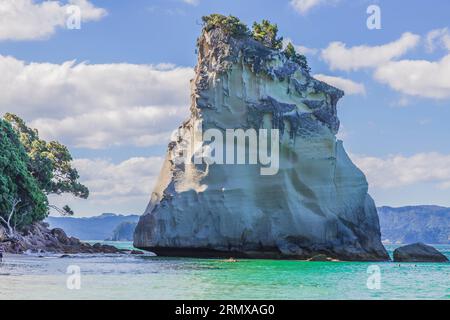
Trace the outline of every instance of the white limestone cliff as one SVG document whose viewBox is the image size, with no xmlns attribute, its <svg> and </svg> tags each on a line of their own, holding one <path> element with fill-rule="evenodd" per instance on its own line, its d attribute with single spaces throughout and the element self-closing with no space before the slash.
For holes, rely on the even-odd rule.
<svg viewBox="0 0 450 320">
<path fill-rule="evenodd" d="M 166 159 L 149 204 L 136 229 L 134 239 L 134 246 L 165 256 L 187 256 L 307 259 L 317 254 L 323 254 L 340 260 L 388 260 L 388 256 L 381 242 L 378 217 L 374 202 L 368 193 L 368 185 L 364 175 L 351 161 L 336 136 L 339 128 L 336 107 L 337 101 L 344 95 L 342 91 L 311 77 L 309 73 L 279 51 L 270 49 L 249 37 L 232 37 L 219 28 L 203 32 L 198 42 L 198 63 L 192 85 L 191 117 L 180 127 L 180 132 L 169 145 Z M 278 172 L 274 175 L 260 175 L 260 165 L 200 164 L 187 164 L 182 161 L 182 148 L 192 143 L 190 136 L 197 130 L 206 130 L 212 128 L 222 130 L 240 128 L 276 128 L 280 130 L 280 160 Z"/>
</svg>

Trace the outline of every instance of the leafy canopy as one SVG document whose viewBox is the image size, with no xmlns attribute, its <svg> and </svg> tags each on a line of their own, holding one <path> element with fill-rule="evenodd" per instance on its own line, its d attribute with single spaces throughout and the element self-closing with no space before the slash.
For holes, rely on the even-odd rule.
<svg viewBox="0 0 450 320">
<path fill-rule="evenodd" d="M 56 141 L 47 142 L 40 139 L 37 130 L 29 128 L 21 118 L 11 113 L 7 113 L 4 118 L 10 123 L 15 130 L 29 157 L 28 168 L 34 178 L 36 179 L 39 186 L 46 194 L 55 194 L 70 193 L 77 197 L 86 199 L 89 195 L 89 191 L 87 187 L 83 185 L 78 181 L 79 175 L 76 169 L 72 167 L 72 157 L 67 147 Z"/>
<path fill-rule="evenodd" d="M 261 23 L 254 22 L 253 26 L 253 30 L 252 34 L 254 39 L 262 43 L 266 46 L 273 49 L 279 50 L 282 48 L 282 44 L 283 38 L 277 36 L 278 32 L 278 27 L 276 24 L 272 24 L 267 20 L 263 19 Z"/>
<path fill-rule="evenodd" d="M 285 56 L 298 64 L 304 69 L 310 72 L 310 68 L 308 65 L 307 60 L 305 56 L 297 53 L 295 49 L 295 48 L 291 42 L 289 42 L 284 51 Z"/>
<path fill-rule="evenodd" d="M 3 219 L 2 222 L 7 220 L 13 208 L 15 201 L 20 201 L 15 209 L 14 215 L 11 215 L 11 225 L 18 228 L 30 224 L 35 221 L 43 220 L 48 215 L 48 202 L 47 197 L 40 187 L 38 182 L 32 175 L 28 169 L 30 159 L 18 136 L 11 125 L 6 121 L 0 119 L 0 215 Z"/>
</svg>

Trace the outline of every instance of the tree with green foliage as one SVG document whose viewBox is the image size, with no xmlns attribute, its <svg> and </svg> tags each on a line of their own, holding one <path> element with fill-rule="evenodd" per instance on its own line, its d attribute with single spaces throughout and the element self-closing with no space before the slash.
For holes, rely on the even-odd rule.
<svg viewBox="0 0 450 320">
<path fill-rule="evenodd" d="M 40 187 L 38 182 L 29 171 L 28 167 L 30 159 L 18 136 L 9 122 L 0 119 L 0 223 L 4 225 L 8 230 L 10 236 L 14 235 L 16 229 L 30 224 L 35 221 L 43 220 L 48 215 L 48 202 L 47 197 Z"/>
<path fill-rule="evenodd" d="M 278 32 L 278 27 L 276 24 L 272 24 L 267 20 L 263 19 L 261 23 L 254 22 L 253 26 L 253 30 L 252 34 L 254 39 L 262 43 L 266 46 L 273 49 L 279 50 L 282 48 L 282 44 L 283 38 L 277 36 Z"/>
<path fill-rule="evenodd" d="M 285 56 L 298 64 L 309 73 L 310 69 L 308 65 L 307 60 L 305 56 L 297 53 L 295 49 L 295 48 L 291 42 L 289 42 L 284 51 Z"/>
<path fill-rule="evenodd" d="M 79 175 L 76 169 L 72 165 L 72 157 L 67 147 L 56 141 L 52 141 L 48 142 L 39 138 L 38 131 L 28 127 L 24 121 L 16 115 L 8 113 L 3 118 L 12 125 L 29 157 L 28 168 L 31 174 L 36 180 L 40 188 L 46 195 L 55 194 L 69 193 L 77 197 L 85 199 L 89 196 L 89 189 L 78 181 Z M 67 206 L 61 209 L 54 206 L 49 206 L 64 215 L 70 215 L 74 212 Z"/>
<path fill-rule="evenodd" d="M 204 31 L 209 31 L 215 28 L 219 28 L 231 35 L 239 37 L 242 36 L 248 36 L 249 32 L 248 27 L 243 23 L 236 17 L 231 15 L 226 16 L 219 14 L 212 14 L 207 16 L 203 16 L 202 19 L 204 26 Z"/>
<path fill-rule="evenodd" d="M 78 181 L 79 175 L 76 169 L 72 167 L 72 157 L 67 147 L 56 141 L 47 142 L 39 138 L 38 130 L 29 128 L 21 118 L 13 114 L 7 113 L 4 118 L 11 124 L 16 131 L 31 160 L 29 166 L 32 175 L 36 178 L 42 190 L 47 194 L 55 194 L 70 193 L 77 197 L 86 199 L 89 195 L 89 190 Z"/>
</svg>

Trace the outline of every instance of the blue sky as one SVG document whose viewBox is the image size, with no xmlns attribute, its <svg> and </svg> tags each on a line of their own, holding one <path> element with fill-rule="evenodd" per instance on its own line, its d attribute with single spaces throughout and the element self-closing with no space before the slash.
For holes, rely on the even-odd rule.
<svg viewBox="0 0 450 320">
<path fill-rule="evenodd" d="M 92 198 L 86 202 L 66 197 L 52 199 L 56 204 L 69 202 L 80 216 L 105 212 L 140 213 L 144 210 L 166 148 L 167 136 L 188 113 L 189 80 L 196 62 L 195 44 L 201 28 L 201 16 L 212 13 L 232 14 L 247 23 L 268 19 L 278 24 L 280 35 L 290 39 L 307 56 L 313 74 L 331 78 L 332 85 L 342 84 L 347 94 L 337 106 L 342 125 L 339 136 L 353 159 L 367 175 L 371 192 L 378 205 L 436 204 L 450 206 L 450 131 L 447 123 L 450 116 L 450 2 L 443 0 L 422 1 L 278 0 L 132 0 L 85 0 L 59 1 L 1 0 L 0 5 L 7 16 L 0 24 L 0 69 L 6 88 L 0 96 L 0 113 L 15 112 L 39 129 L 44 138 L 61 140 L 70 147 L 85 182 L 92 190 Z M 67 8 L 70 4 L 81 7 L 81 30 L 71 30 L 66 28 Z M 366 25 L 368 5 L 378 5 L 381 11 L 381 30 L 369 30 Z"/>
</svg>

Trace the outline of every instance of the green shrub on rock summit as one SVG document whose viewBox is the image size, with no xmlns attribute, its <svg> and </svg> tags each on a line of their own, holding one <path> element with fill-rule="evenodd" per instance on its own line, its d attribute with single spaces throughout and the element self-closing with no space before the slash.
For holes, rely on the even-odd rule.
<svg viewBox="0 0 450 320">
<path fill-rule="evenodd" d="M 236 17 L 231 15 L 227 16 L 219 14 L 212 14 L 207 16 L 202 17 L 204 31 L 208 32 L 214 29 L 219 28 L 227 34 L 234 37 L 247 37 L 252 38 L 267 47 L 274 50 L 281 51 L 283 46 L 283 37 L 278 37 L 278 25 L 270 23 L 270 21 L 263 19 L 260 23 L 254 22 L 252 27 L 252 31 L 250 32 L 249 28 Z M 292 43 L 289 43 L 283 51 L 284 55 L 290 60 L 298 64 L 303 69 L 309 73 L 310 69 L 305 56 L 296 52 L 295 48 Z"/>
<path fill-rule="evenodd" d="M 233 36 L 249 36 L 249 30 L 247 26 L 241 22 L 238 18 L 231 15 L 226 16 L 219 14 L 213 14 L 201 17 L 204 24 L 204 30 L 209 31 L 215 28 L 220 28 L 229 34 Z"/>
<path fill-rule="evenodd" d="M 272 24 L 267 20 L 263 19 L 261 23 L 254 22 L 252 35 L 254 39 L 262 43 L 266 46 L 273 49 L 278 50 L 282 49 L 282 44 L 283 38 L 277 36 L 278 32 L 278 27 L 276 24 Z"/>
<path fill-rule="evenodd" d="M 289 42 L 284 51 L 283 51 L 286 57 L 291 60 L 298 64 L 304 69 L 310 72 L 310 68 L 308 65 L 307 60 L 305 56 L 297 53 L 295 49 L 295 48 L 291 42 Z"/>
</svg>

